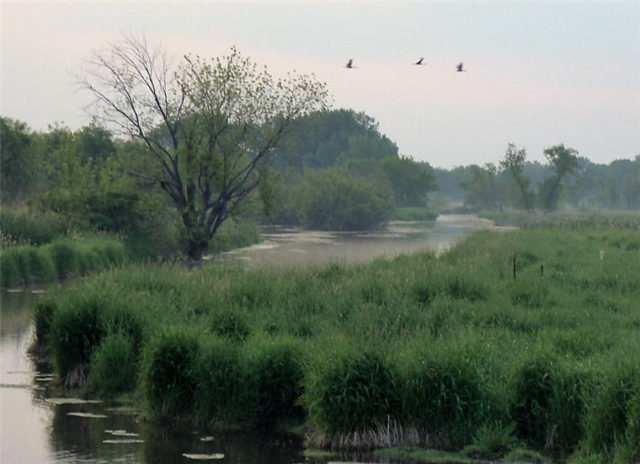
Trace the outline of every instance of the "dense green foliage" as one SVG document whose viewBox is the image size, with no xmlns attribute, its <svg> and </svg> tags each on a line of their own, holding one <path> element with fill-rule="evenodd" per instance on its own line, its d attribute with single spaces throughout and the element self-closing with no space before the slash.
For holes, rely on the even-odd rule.
<svg viewBox="0 0 640 464">
<path fill-rule="evenodd" d="M 542 453 L 621 463 L 624 457 L 637 456 L 640 338 L 637 305 L 640 289 L 640 249 L 636 230 L 585 228 L 560 232 L 552 229 L 476 234 L 438 257 L 427 252 L 354 266 L 331 265 L 310 268 L 245 270 L 215 264 L 190 273 L 174 267 L 136 266 L 103 274 L 85 282 L 74 283 L 49 297 L 55 304 L 41 307 L 43 340 L 49 339 L 61 376 L 78 363 L 89 363 L 89 385 L 94 361 L 98 377 L 121 356 L 123 373 L 112 373 L 116 378 L 129 378 L 131 365 L 142 365 L 140 383 L 148 414 L 156 419 L 188 417 L 202 423 L 217 422 L 272 428 L 278 423 L 304 420 L 327 443 L 357 446 L 354 437 L 366 437 L 366 430 L 395 430 L 398 442 L 451 449 L 467 448 L 468 455 L 527 454 L 519 449 L 526 446 Z M 100 393 L 120 391 L 125 384 L 116 383 Z M 512 268 L 515 255 L 517 267 L 515 282 Z M 125 388 L 136 389 L 135 378 Z"/>
<path fill-rule="evenodd" d="M 432 168 L 426 163 L 420 163 L 406 156 L 399 155 L 397 147 L 385 136 L 378 131 L 377 123 L 367 115 L 349 110 L 328 110 L 311 114 L 296 121 L 289 136 L 277 152 L 273 168 L 278 174 L 279 183 L 268 191 L 272 198 L 268 221 L 282 224 L 297 224 L 309 228 L 328 230 L 358 230 L 376 228 L 394 216 L 395 209 L 411 207 L 431 219 L 435 216 L 427 211 L 428 194 L 437 188 Z"/>
<path fill-rule="evenodd" d="M 300 221 L 305 227 L 312 229 L 341 230 L 367 230 L 374 229 L 380 226 L 388 219 L 393 207 L 390 190 L 385 185 L 378 182 L 370 182 L 363 178 L 353 177 L 345 170 L 335 169 L 318 170 L 310 174 L 302 184 L 297 187 L 295 197 L 297 205 L 296 211 Z"/>
<path fill-rule="evenodd" d="M 122 242 L 113 238 L 96 236 L 74 240 L 66 238 L 57 239 L 50 243 L 39 247 L 31 245 L 22 245 L 10 247 L 2 250 L 0 263 L 1 283 L 4 287 L 36 282 L 52 281 L 69 277 L 84 275 L 122 264 L 128 257 L 125 247 Z"/>
</svg>

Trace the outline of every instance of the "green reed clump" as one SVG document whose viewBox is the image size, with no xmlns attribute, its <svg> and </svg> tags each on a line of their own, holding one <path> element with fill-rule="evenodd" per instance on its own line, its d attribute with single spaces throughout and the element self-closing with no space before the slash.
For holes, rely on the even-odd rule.
<svg viewBox="0 0 640 464">
<path fill-rule="evenodd" d="M 627 424 L 625 438 L 617 452 L 614 460 L 621 463 L 626 462 L 640 462 L 640 383 L 637 383 L 634 394 L 628 405 Z"/>
<path fill-rule="evenodd" d="M 302 361 L 302 351 L 301 346 L 297 341 L 287 337 L 273 339 L 268 337 L 253 339 L 243 350 L 244 363 L 243 391 L 242 395 L 245 399 L 244 410 L 244 416 L 253 426 L 264 429 L 271 429 L 279 423 L 284 422 L 301 421 L 304 417 L 304 411 L 298 403 L 303 389 L 304 371 Z"/>
<path fill-rule="evenodd" d="M 628 435 L 638 428 L 637 396 L 640 392 L 640 370 L 637 365 L 625 361 L 620 365 L 611 367 L 602 373 L 605 380 L 600 382 L 589 397 L 587 414 L 585 422 L 586 434 L 584 445 L 587 451 L 594 453 L 601 453 L 612 459 L 621 448 L 628 450 Z"/>
<path fill-rule="evenodd" d="M 112 334 L 120 334 L 128 338 L 131 342 L 134 354 L 137 355 L 146 341 L 149 331 L 149 317 L 142 311 L 140 307 L 136 307 L 125 301 L 116 301 L 104 308 L 100 315 L 101 323 L 105 333 Z"/>
<path fill-rule="evenodd" d="M 34 310 L 35 326 L 35 333 L 37 341 L 40 345 L 47 345 L 50 341 L 50 333 L 54 314 L 57 309 L 57 303 L 51 299 L 45 299 L 47 300 L 42 300 L 37 303 Z"/>
<path fill-rule="evenodd" d="M 70 240 L 61 240 L 49 245 L 49 250 L 53 261 L 59 276 L 63 278 L 71 275 L 77 273 L 79 261 L 77 250 L 74 245 Z"/>
<path fill-rule="evenodd" d="M 514 381 L 515 394 L 511 408 L 511 416 L 515 422 L 517 436 L 534 448 L 548 451 L 557 450 L 573 450 L 585 434 L 581 425 L 585 414 L 584 391 L 591 380 L 586 374 L 571 370 L 563 366 L 558 360 L 543 355 L 527 361 L 515 374 Z"/>
<path fill-rule="evenodd" d="M 17 284 L 21 282 L 21 276 L 16 257 L 15 249 L 10 249 L 8 250 L 3 250 L 0 255 L 0 283 L 2 287 L 9 287 Z"/>
<path fill-rule="evenodd" d="M 505 426 L 500 423 L 495 424 L 483 425 L 474 433 L 472 444 L 466 447 L 462 450 L 462 454 L 476 459 L 493 460 L 501 458 L 516 448 L 518 441 L 515 435 L 515 426 L 512 424 Z"/>
<path fill-rule="evenodd" d="M 4 240 L 10 239 L 21 245 L 27 245 L 40 246 L 50 242 L 64 235 L 67 229 L 67 225 L 63 218 L 52 212 L 34 212 L 26 210 L 14 210 L 4 207 L 0 209 L 0 227 L 3 239 Z"/>
<path fill-rule="evenodd" d="M 213 314 L 211 318 L 211 327 L 214 333 L 219 336 L 234 341 L 244 341 L 249 335 L 251 330 L 245 317 L 236 310 L 224 309 Z"/>
<path fill-rule="evenodd" d="M 78 365 L 89 365 L 93 349 L 98 346 L 104 333 L 104 327 L 101 321 L 101 311 L 109 303 L 104 299 L 91 294 L 88 298 L 79 298 L 66 301 L 54 310 L 51 326 L 50 340 L 52 341 L 54 357 L 59 374 L 65 375 Z"/>
<path fill-rule="evenodd" d="M 193 413 L 195 404 L 194 400 L 198 383 L 198 374 L 197 365 L 200 354 L 200 345 L 197 334 L 187 329 L 172 328 L 166 330 L 154 337 L 146 344 L 143 354 L 141 381 L 143 394 L 147 409 L 153 419 L 186 417 Z"/>
<path fill-rule="evenodd" d="M 343 434 L 372 428 L 385 422 L 389 415 L 393 416 L 397 415 L 400 402 L 397 375 L 380 355 L 373 351 L 360 352 L 348 350 L 335 356 L 331 361 L 320 368 L 320 372 L 314 374 L 307 386 L 305 397 L 305 404 L 309 412 L 310 420 L 319 428 L 329 434 Z"/>
<path fill-rule="evenodd" d="M 235 423 L 244 420 L 243 390 L 247 387 L 244 383 L 244 374 L 245 370 L 242 363 L 245 359 L 241 356 L 240 345 L 232 343 L 218 337 L 207 337 L 201 346 L 196 368 L 198 382 L 197 383 L 195 398 L 195 412 L 197 420 L 202 423 L 215 422 Z"/>
<path fill-rule="evenodd" d="M 118 394 L 134 389 L 137 384 L 138 360 L 135 347 L 136 344 L 129 334 L 116 331 L 105 336 L 98 347 L 94 350 L 91 359 L 91 366 L 87 386 L 90 393 L 103 397 L 112 397 Z"/>
<path fill-rule="evenodd" d="M 488 419 L 487 402 L 487 392 L 479 375 L 468 361 L 452 353 L 433 356 L 421 354 L 419 349 L 418 353 L 413 353 L 403 367 L 402 374 L 402 416 L 404 421 L 435 437 L 434 442 L 443 447 L 456 448 L 469 441 L 473 433 L 482 421 Z"/>
</svg>

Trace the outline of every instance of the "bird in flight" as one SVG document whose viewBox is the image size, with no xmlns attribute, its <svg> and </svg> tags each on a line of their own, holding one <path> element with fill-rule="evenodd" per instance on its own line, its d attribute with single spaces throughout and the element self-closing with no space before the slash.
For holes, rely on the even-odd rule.
<svg viewBox="0 0 640 464">
<path fill-rule="evenodd" d="M 427 63 L 423 63 L 424 57 L 421 57 L 418 61 L 413 64 L 418 65 L 423 65 Z"/>
<path fill-rule="evenodd" d="M 353 59 L 349 59 L 345 66 L 346 68 L 350 69 L 354 68 L 353 63 Z"/>
<path fill-rule="evenodd" d="M 456 70 L 456 72 L 466 72 L 465 68 L 464 70 L 463 67 L 463 63 L 461 62 L 457 65 Z"/>
</svg>

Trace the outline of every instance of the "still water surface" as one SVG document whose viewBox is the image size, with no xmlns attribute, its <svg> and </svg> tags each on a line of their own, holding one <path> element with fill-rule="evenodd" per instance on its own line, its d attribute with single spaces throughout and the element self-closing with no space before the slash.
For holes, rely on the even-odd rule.
<svg viewBox="0 0 640 464">
<path fill-rule="evenodd" d="M 116 405 L 100 403 L 62 404 L 54 398 L 49 384 L 51 368 L 30 356 L 27 351 L 33 340 L 33 307 L 39 296 L 38 289 L 26 289 L 16 292 L 2 291 L 0 327 L 0 460 L 1 464 L 78 463 L 156 463 L 160 464 L 198 462 L 285 464 L 308 462 L 350 461 L 356 459 L 383 463 L 371 456 L 336 456 L 309 461 L 303 454 L 303 447 L 300 438 L 285 436 L 259 437 L 241 433 L 224 433 L 190 429 L 160 428 L 140 421 L 136 415 Z M 492 227 L 491 222 L 468 216 L 442 215 L 435 223 L 395 222 L 387 230 L 376 233 L 337 233 L 305 232 L 287 229 L 264 230 L 264 242 L 255 246 L 227 253 L 219 259 L 244 261 L 250 266 L 269 265 L 288 266 L 342 262 L 347 263 L 360 262 L 383 256 L 390 257 L 424 248 L 442 250 L 473 231 Z M 207 461 L 193 461 L 184 454 L 223 455 L 223 459 Z"/>
</svg>

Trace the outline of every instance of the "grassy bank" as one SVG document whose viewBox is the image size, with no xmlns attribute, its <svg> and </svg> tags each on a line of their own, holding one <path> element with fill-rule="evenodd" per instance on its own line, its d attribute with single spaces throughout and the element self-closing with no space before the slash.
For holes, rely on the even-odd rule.
<svg viewBox="0 0 640 464">
<path fill-rule="evenodd" d="M 317 268 L 245 270 L 213 264 L 192 272 L 174 267 L 137 266 L 105 273 L 84 282 L 75 282 L 41 302 L 36 309 L 37 340 L 51 345 L 59 373 L 69 384 L 86 377 L 89 394 L 110 397 L 129 390 L 140 391 L 146 413 L 152 420 L 185 419 L 206 426 L 220 424 L 269 429 L 285 424 L 305 424 L 312 446 L 357 448 L 415 446 L 461 451 L 473 458 L 492 459 L 527 450 L 589 462 L 631 462 L 638 459 L 638 434 L 640 419 L 640 237 L 636 231 L 594 228 L 568 231 L 545 229 L 499 233 L 480 232 L 440 256 L 427 252 L 354 266 L 334 264 Z"/>
<path fill-rule="evenodd" d="M 72 277 L 82 276 L 121 265 L 126 262 L 167 259 L 177 260 L 182 257 L 176 240 L 168 238 L 171 234 L 165 231 L 144 231 L 126 236 L 120 234 L 101 232 L 89 229 L 80 231 L 68 229 L 68 225 L 60 215 L 53 213 L 39 213 L 27 210 L 16 210 L 1 208 L 0 213 L 1 244 L 0 249 L 0 286 L 7 287 L 36 283 L 51 282 Z M 258 243 L 261 239 L 257 226 L 250 221 L 233 219 L 225 222 L 209 247 L 210 254 Z"/>
</svg>

